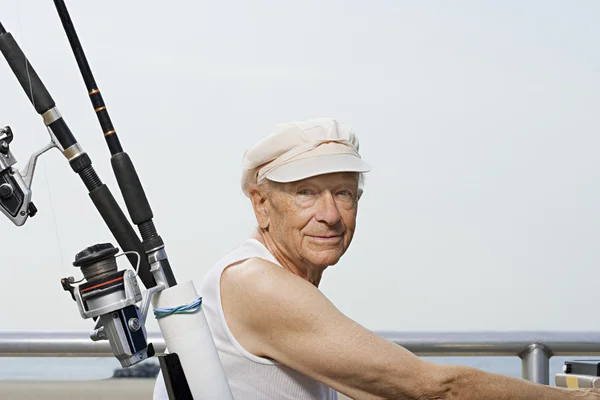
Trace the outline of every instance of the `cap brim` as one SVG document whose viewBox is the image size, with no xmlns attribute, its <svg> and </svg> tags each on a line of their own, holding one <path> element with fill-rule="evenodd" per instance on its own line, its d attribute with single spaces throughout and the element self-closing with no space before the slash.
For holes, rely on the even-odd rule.
<svg viewBox="0 0 600 400">
<path fill-rule="evenodd" d="M 343 172 L 369 172 L 372 168 L 359 157 L 351 154 L 331 154 L 321 156 L 291 161 L 278 167 L 266 174 L 266 178 L 272 181 L 284 183 L 297 181 L 315 176 L 332 173 Z"/>
</svg>

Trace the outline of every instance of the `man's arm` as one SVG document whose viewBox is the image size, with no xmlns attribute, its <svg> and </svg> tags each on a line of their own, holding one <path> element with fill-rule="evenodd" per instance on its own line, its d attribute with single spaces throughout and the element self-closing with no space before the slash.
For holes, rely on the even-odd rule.
<svg viewBox="0 0 600 400">
<path fill-rule="evenodd" d="M 354 399 L 392 398 L 397 399 L 558 399 L 581 398 L 600 399 L 598 392 L 553 388 L 524 380 L 485 372 L 468 367 L 437 364 L 423 360 L 402 347 L 376 335 L 344 315 L 312 284 L 265 260 L 251 259 L 225 269 L 221 279 L 221 297 L 226 320 L 234 336 L 246 350 L 258 356 L 273 359 L 317 380 Z"/>
</svg>

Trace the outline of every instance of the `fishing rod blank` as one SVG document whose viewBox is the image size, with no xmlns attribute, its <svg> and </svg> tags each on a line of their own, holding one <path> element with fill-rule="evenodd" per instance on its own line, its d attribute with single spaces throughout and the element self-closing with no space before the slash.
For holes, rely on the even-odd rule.
<svg viewBox="0 0 600 400">
<path fill-rule="evenodd" d="M 122 249 L 126 251 L 133 251 L 144 254 L 142 243 L 108 188 L 100 179 L 93 167 L 89 156 L 77 141 L 57 108 L 53 99 L 37 74 L 13 37 L 0 23 L 0 49 L 28 98 L 34 107 L 37 113 L 41 115 L 46 126 L 62 147 L 63 154 L 67 159 L 73 171 L 79 175 L 89 192 L 89 196 Z M 139 276 L 146 287 L 156 286 L 148 261 L 145 257 L 141 257 L 139 268 Z M 128 254 L 129 261 L 134 267 L 137 263 L 137 258 L 133 254 Z"/>
<path fill-rule="evenodd" d="M 53 0 L 86 86 L 93 107 L 95 111 L 111 154 L 111 164 L 131 219 L 138 226 L 142 239 L 143 246 L 149 256 L 160 263 L 160 269 L 164 275 L 156 278 L 161 281 L 165 280 L 168 287 L 176 285 L 176 280 L 164 249 L 164 242 L 156 230 L 153 220 L 153 213 L 137 173 L 130 157 L 123 149 L 111 120 L 107 109 L 86 57 L 65 3 L 63 0 Z"/>
</svg>

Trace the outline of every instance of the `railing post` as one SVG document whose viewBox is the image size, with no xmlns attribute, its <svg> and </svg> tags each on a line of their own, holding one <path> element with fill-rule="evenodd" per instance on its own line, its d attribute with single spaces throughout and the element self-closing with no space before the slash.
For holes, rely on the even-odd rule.
<svg viewBox="0 0 600 400">
<path fill-rule="evenodd" d="M 549 360 L 552 354 L 549 348 L 545 345 L 536 343 L 528 346 L 526 350 L 519 354 L 522 361 L 522 377 L 528 380 L 546 385 L 549 385 Z"/>
</svg>

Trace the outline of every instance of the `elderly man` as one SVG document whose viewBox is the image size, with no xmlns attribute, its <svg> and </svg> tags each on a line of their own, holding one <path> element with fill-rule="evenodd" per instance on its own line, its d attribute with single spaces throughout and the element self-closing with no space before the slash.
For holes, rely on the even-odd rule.
<svg viewBox="0 0 600 400">
<path fill-rule="evenodd" d="M 205 314 L 235 399 L 336 399 L 338 391 L 354 399 L 538 399 L 600 398 L 597 392 L 569 391 L 461 366 L 439 365 L 420 359 L 402 347 L 377 336 L 338 311 L 318 289 L 324 270 L 337 263 L 350 245 L 355 229 L 362 177 L 371 168 L 360 158 L 357 136 L 331 118 L 277 125 L 275 131 L 246 152 L 243 163 L 242 189 L 251 202 L 258 226 L 252 236 L 219 261 L 204 279 L 200 289 Z M 160 376 L 154 396 L 164 393 Z"/>
</svg>

